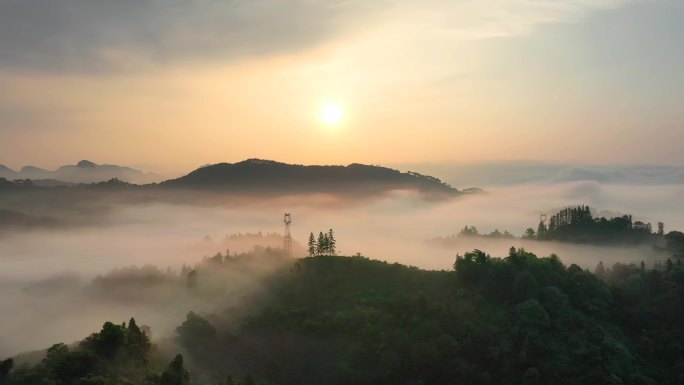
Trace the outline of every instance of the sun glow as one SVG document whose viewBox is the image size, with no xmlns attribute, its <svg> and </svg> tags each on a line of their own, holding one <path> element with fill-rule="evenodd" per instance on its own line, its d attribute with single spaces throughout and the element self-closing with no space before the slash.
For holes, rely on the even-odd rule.
<svg viewBox="0 0 684 385">
<path fill-rule="evenodd" d="M 329 103 L 324 106 L 320 113 L 320 117 L 323 123 L 329 126 L 333 126 L 337 125 L 342 121 L 343 117 L 343 109 L 339 104 L 335 103 Z"/>
</svg>

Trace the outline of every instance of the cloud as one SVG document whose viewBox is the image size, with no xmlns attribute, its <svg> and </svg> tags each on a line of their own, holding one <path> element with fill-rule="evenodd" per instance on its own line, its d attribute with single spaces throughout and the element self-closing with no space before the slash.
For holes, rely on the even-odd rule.
<svg viewBox="0 0 684 385">
<path fill-rule="evenodd" d="M 369 5 L 365 1 L 347 0 L 322 1 L 238 0 L 226 1 L 210 0 L 0 0 L 0 66 L 13 68 L 72 72 L 137 68 L 143 66 L 193 58 L 235 58 L 294 50 L 315 44 L 333 35 L 377 8 L 377 4 Z"/>
<path fill-rule="evenodd" d="M 371 2 L 360 0 L 231 0 L 227 1 L 211 0 L 0 0 L 0 68 L 25 71 L 78 72 L 136 70 L 189 60 L 235 60 L 241 58 L 290 52 L 311 47 L 351 32 L 395 22 L 420 26 L 423 32 L 431 32 L 421 26 L 429 25 L 437 32 L 463 39 L 522 34 L 529 32 L 538 24 L 567 21 L 596 10 L 609 9 L 625 4 L 627 0 L 590 0 L 554 1 L 510 0 L 467 0 L 455 1 L 433 0 L 384 0 Z"/>
<path fill-rule="evenodd" d="M 629 3 L 629 0 L 551 0 L 547 1 L 529 0 L 466 0 L 455 2 L 434 1 L 435 4 L 440 4 L 439 13 L 434 13 L 443 33 L 454 38 L 467 40 L 496 37 L 521 35 L 531 32 L 541 24 L 573 22 L 593 12 L 614 9 Z"/>
<path fill-rule="evenodd" d="M 497 37 L 516 36 L 532 32 L 541 24 L 574 22 L 594 12 L 614 9 L 634 1 L 635 0 L 550 0 L 546 1 L 532 0 L 462 0 L 458 1 L 428 0 L 414 1 L 410 0 L 397 3 L 404 14 L 413 16 L 414 20 L 422 21 L 428 23 L 419 23 L 423 29 L 427 26 L 432 31 L 454 40 L 473 40 Z"/>
</svg>

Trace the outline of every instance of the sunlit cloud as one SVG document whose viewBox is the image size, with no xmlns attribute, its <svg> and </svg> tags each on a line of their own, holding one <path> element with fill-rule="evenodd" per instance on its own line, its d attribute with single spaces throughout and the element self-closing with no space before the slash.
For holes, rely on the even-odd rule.
<svg viewBox="0 0 684 385">
<path fill-rule="evenodd" d="M 631 0 L 554 0 L 546 1 L 524 0 L 467 0 L 454 2 L 430 1 L 428 6 L 421 2 L 427 19 L 432 21 L 435 31 L 451 38 L 468 40 L 476 39 L 522 35 L 533 31 L 538 27 L 545 24 L 574 22 L 594 12 L 613 9 L 629 4 Z"/>
<path fill-rule="evenodd" d="M 594 11 L 614 8 L 626 4 L 628 0 L 594 0 L 552 1 L 506 0 L 420 1 L 406 0 L 366 2 L 357 0 L 323 1 L 297 0 L 218 1 L 210 0 L 183 1 L 177 0 L 138 1 L 126 0 L 75 1 L 59 0 L 1 0 L 0 5 L 0 67 L 25 71 L 30 70 L 78 72 L 138 70 L 176 63 L 197 60 L 227 61 L 302 50 L 350 35 L 397 22 L 419 26 L 423 32 L 436 32 L 460 39 L 473 39 L 487 37 L 517 35 L 529 32 L 539 24 L 570 21 Z"/>
</svg>

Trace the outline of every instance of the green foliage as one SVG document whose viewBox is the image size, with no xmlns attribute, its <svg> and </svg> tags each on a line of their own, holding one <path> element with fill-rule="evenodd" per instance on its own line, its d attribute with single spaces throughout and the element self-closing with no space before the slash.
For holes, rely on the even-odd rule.
<svg viewBox="0 0 684 385">
<path fill-rule="evenodd" d="M 190 375 L 187 369 L 185 369 L 183 362 L 183 356 L 179 354 L 174 358 L 160 377 L 157 383 L 160 385 L 190 385 Z"/>
<path fill-rule="evenodd" d="M 309 237 L 308 244 L 308 248 L 307 248 L 309 257 L 313 257 L 316 254 L 317 250 L 316 246 L 317 244 L 313 232 L 311 232 Z"/>
<path fill-rule="evenodd" d="M 529 228 L 527 229 L 526 229 L 522 237 L 522 239 L 535 239 L 537 238 L 537 234 L 534 229 L 530 228 Z"/>
<path fill-rule="evenodd" d="M 494 258 L 477 249 L 456 258 L 454 271 L 427 271 L 355 257 L 322 256 L 300 260 L 287 275 L 267 284 L 266 305 L 222 337 L 220 332 L 205 346 L 212 346 L 213 354 L 204 354 L 199 361 L 208 369 L 255 375 L 254 381 L 278 384 L 454 384 L 599 384 L 678 383 L 677 366 L 684 363 L 674 345 L 667 359 L 655 360 L 641 353 L 638 328 L 647 326 L 623 316 L 630 307 L 620 289 L 611 287 L 576 265 L 566 268 L 556 256 L 540 258 L 521 249 L 512 248 L 506 258 Z M 643 291 L 643 287 L 657 283 L 657 276 L 648 276 L 640 285 L 636 295 L 650 307 L 655 306 L 653 291 Z M 660 324 L 649 336 L 657 331 L 672 338 Z M 681 334 L 680 326 L 667 325 Z M 606 277 L 614 273 L 606 268 Z"/>
<path fill-rule="evenodd" d="M 679 259 L 684 258 L 684 233 L 677 231 L 673 231 L 668 233 L 665 237 L 667 244 L 667 248 Z"/>
<path fill-rule="evenodd" d="M 619 243 L 633 244 L 644 243 L 651 243 L 656 244 L 658 237 L 662 238 L 662 234 L 653 233 L 651 224 L 633 220 L 631 215 L 625 215 L 611 218 L 599 217 L 594 218 L 589 206 L 581 206 L 566 208 L 551 216 L 548 222 L 548 228 L 545 222 L 540 222 L 536 237 L 541 240 L 551 240 L 578 243 L 592 243 L 596 244 Z M 659 232 L 663 229 L 664 225 L 659 224 Z"/>
<path fill-rule="evenodd" d="M 48 349 L 42 362 L 32 367 L 25 365 L 12 369 L 12 360 L 0 361 L 0 385 L 103 385 L 146 384 L 144 380 L 152 375 L 148 366 L 151 344 L 145 333 L 137 325 L 134 319 L 131 319 L 128 327 L 107 322 L 103 326 L 101 331 L 91 335 L 72 349 L 63 343 L 56 344 Z"/>
<path fill-rule="evenodd" d="M 318 256 L 325 255 L 337 255 L 336 244 L 336 239 L 334 238 L 334 234 L 333 229 L 329 229 L 327 233 L 319 232 L 318 238 L 317 242 L 312 232 L 310 235 L 308 243 L 308 252 L 310 257 L 318 255 Z"/>
<path fill-rule="evenodd" d="M 216 336 L 217 332 L 215 327 L 205 319 L 191 311 L 187 314 L 186 319 L 180 326 L 176 328 L 179 343 L 187 349 L 196 353 L 205 350 L 208 344 L 212 343 Z"/>
<path fill-rule="evenodd" d="M 126 330 L 125 325 L 116 325 L 110 322 L 106 322 L 99 333 L 95 333 L 82 342 L 82 345 L 97 354 L 102 356 L 111 358 L 122 352 L 122 348 L 126 342 Z"/>
<path fill-rule="evenodd" d="M 0 360 L 0 382 L 1 382 L 9 376 L 9 373 L 12 368 L 14 364 L 14 363 L 13 359 L 9 358 L 4 360 Z"/>
<path fill-rule="evenodd" d="M 684 384 L 684 328 L 680 325 L 684 310 L 684 268 L 673 262 L 659 270 L 631 264 L 598 265 L 595 275 L 574 264 L 566 268 L 555 254 L 541 259 L 523 249 L 511 248 L 504 258 L 495 258 L 478 249 L 456 257 L 453 271 L 429 271 L 357 257 L 319 256 L 302 259 L 263 282 L 260 293 L 243 304 L 212 315 L 208 320 L 191 311 L 177 330 L 177 340 L 184 348 L 191 367 L 203 372 L 203 385 L 294 384 L 338 385 L 497 384 L 624 384 Z M 14 367 L 12 360 L 0 361 L 0 383 L 10 385 L 129 385 L 190 385 L 190 375 L 180 354 L 155 374 L 151 357 L 153 350 L 145 331 L 132 318 L 127 325 L 108 323 L 77 346 L 53 345 L 39 365 Z"/>
</svg>

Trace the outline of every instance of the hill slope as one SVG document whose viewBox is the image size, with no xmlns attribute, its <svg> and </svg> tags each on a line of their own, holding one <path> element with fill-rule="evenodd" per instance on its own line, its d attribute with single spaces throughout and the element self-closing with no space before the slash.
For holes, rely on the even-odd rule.
<svg viewBox="0 0 684 385">
<path fill-rule="evenodd" d="M 575 265 L 566 268 L 556 257 L 539 258 L 522 250 L 513 249 L 506 259 L 493 258 L 477 250 L 457 259 L 454 271 L 427 271 L 358 258 L 317 257 L 300 260 L 283 276 L 271 283 L 263 299 L 250 301 L 250 306 L 261 302 L 256 311 L 236 326 L 224 322 L 226 315 L 239 313 L 238 309 L 220 311 L 204 320 L 192 314 L 178 331 L 181 343 L 187 348 L 194 364 L 208 372 L 250 374 L 266 384 L 374 384 L 378 385 L 453 384 L 676 384 L 684 380 L 681 370 L 684 335 L 680 324 L 684 270 L 678 267 L 666 272 L 640 270 L 635 266 L 616 265 L 606 276 L 610 286 Z M 213 330 L 211 337 L 202 331 Z"/>
<path fill-rule="evenodd" d="M 32 368 L 12 367 L 12 361 L 0 361 L 0 384 L 31 385 L 42 383 L 121 384 L 341 385 L 496 384 L 603 384 L 607 385 L 680 384 L 684 382 L 684 334 L 681 323 L 684 286 L 684 268 L 672 265 L 666 270 L 645 270 L 633 265 L 617 264 L 594 275 L 574 265 L 566 268 L 557 257 L 539 258 L 522 250 L 512 249 L 506 258 L 493 258 L 477 250 L 458 257 L 453 271 L 428 271 L 356 257 L 321 256 L 301 259 L 280 267 L 239 302 L 229 301 L 204 317 L 191 311 L 177 330 L 176 343 L 162 342 L 158 349 L 152 349 L 131 320 L 127 328 L 109 323 L 70 351 L 63 344 L 52 348 L 43 362 Z M 276 255 L 256 260 L 217 255 L 179 275 L 170 273 L 169 284 L 194 293 L 226 298 L 239 293 L 220 290 L 219 282 L 226 282 L 226 273 L 235 272 L 244 275 L 246 266 L 261 266 Z M 147 365 L 136 365 L 133 361 L 158 363 L 169 360 L 158 353 L 173 353 L 183 351 L 193 372 L 193 382 L 181 367 L 182 381 L 157 381 Z M 110 284 L 130 286 L 130 281 L 114 280 Z M 178 290 L 168 296 L 176 302 Z M 67 357 L 69 366 L 60 365 Z"/>
<path fill-rule="evenodd" d="M 403 173 L 397 170 L 383 167 L 359 164 L 351 164 L 347 166 L 313 166 L 295 165 L 260 159 L 250 159 L 237 163 L 223 163 L 202 167 L 182 177 L 161 183 L 165 187 L 201 189 L 211 189 L 234 192 L 307 193 L 355 193 L 378 193 L 394 190 L 409 190 L 432 194 L 447 195 L 458 195 L 459 191 L 436 178 L 409 172 Z"/>
</svg>

